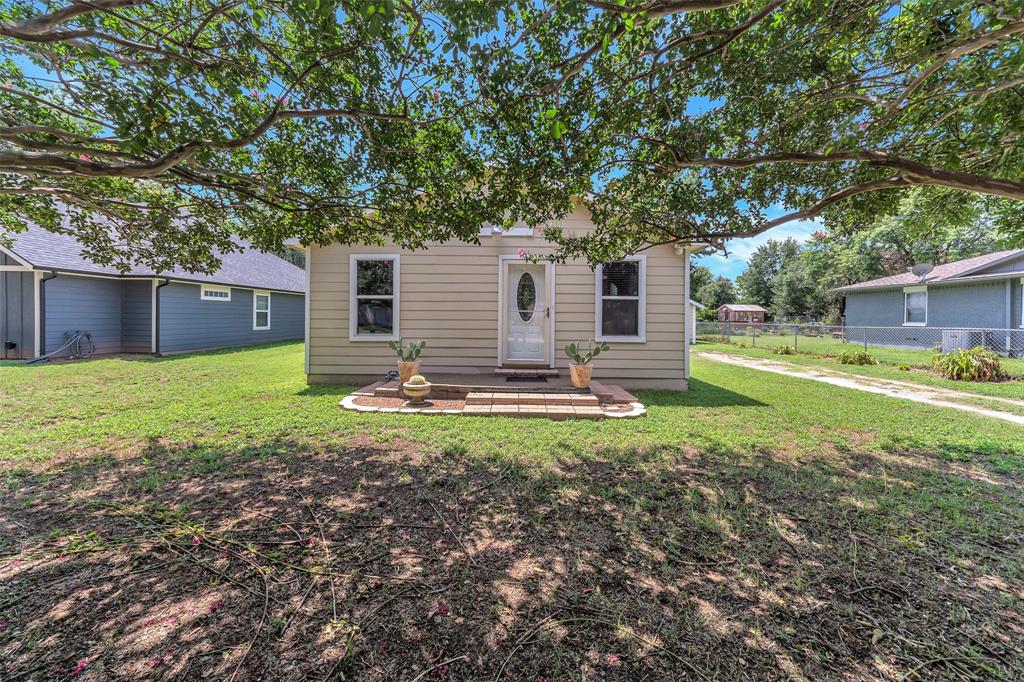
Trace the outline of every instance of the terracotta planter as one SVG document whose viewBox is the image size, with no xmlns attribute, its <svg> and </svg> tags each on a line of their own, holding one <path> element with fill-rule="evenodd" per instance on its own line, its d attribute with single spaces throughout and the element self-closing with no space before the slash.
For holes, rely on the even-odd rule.
<svg viewBox="0 0 1024 682">
<path fill-rule="evenodd" d="M 571 381 L 574 387 L 579 388 L 586 388 L 590 385 L 592 373 L 592 365 L 588 364 L 580 364 L 570 363 L 569 368 Z"/>
<path fill-rule="evenodd" d="M 402 387 L 405 394 L 409 399 L 409 403 L 414 405 L 425 404 L 425 398 L 430 393 L 432 386 L 430 383 L 422 384 L 414 384 L 404 383 Z"/>
<path fill-rule="evenodd" d="M 401 384 L 405 384 L 413 376 L 420 373 L 421 362 L 418 360 L 409 362 L 403 361 L 398 361 L 398 370 Z"/>
</svg>

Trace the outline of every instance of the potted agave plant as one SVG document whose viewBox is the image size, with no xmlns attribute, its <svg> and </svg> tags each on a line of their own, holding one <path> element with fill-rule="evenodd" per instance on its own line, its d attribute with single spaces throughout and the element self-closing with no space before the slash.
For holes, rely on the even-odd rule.
<svg viewBox="0 0 1024 682">
<path fill-rule="evenodd" d="M 407 346 L 403 342 L 401 338 L 396 341 L 390 341 L 388 345 L 391 349 L 395 351 L 398 357 L 398 368 L 400 384 L 404 384 L 408 382 L 412 376 L 420 374 L 421 364 L 418 359 L 423 350 L 426 346 L 426 341 L 422 340 L 416 341 L 410 341 Z"/>
<path fill-rule="evenodd" d="M 577 388 L 586 388 L 590 385 L 592 373 L 592 362 L 599 354 L 608 350 L 609 346 L 607 342 L 600 342 L 595 345 L 592 340 L 587 340 L 587 350 L 584 350 L 582 341 L 568 344 L 565 348 L 566 355 L 573 361 L 569 367 L 572 384 Z"/>
</svg>

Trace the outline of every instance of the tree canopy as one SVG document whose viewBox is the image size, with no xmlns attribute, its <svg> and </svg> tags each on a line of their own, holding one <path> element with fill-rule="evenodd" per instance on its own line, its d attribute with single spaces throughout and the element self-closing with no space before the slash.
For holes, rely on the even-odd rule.
<svg viewBox="0 0 1024 682">
<path fill-rule="evenodd" d="M 951 213 L 959 210 L 951 194 L 982 208 L 992 227 L 1019 241 L 1024 237 L 1024 143 L 1024 50 L 1024 0 L 972 3 L 947 0 L 820 2 L 809 0 L 302 0 L 284 3 L 273 0 L 10 0 L 0 10 L 0 232 L 14 232 L 28 220 L 79 235 L 99 262 L 210 268 L 235 234 L 271 250 L 290 237 L 308 243 L 393 241 L 412 249 L 432 240 L 475 240 L 481 224 L 520 221 L 544 227 L 584 200 L 599 229 L 587 238 L 547 230 L 562 246 L 560 257 L 585 256 L 595 262 L 664 242 L 718 240 L 759 233 L 789 221 L 817 216 L 836 232 L 851 231 L 895 212 L 912 187 Z"/>
<path fill-rule="evenodd" d="M 716 318 L 716 310 L 723 305 L 736 302 L 737 298 L 736 288 L 733 281 L 723 276 L 717 276 L 705 284 L 697 291 L 696 300 L 705 307 L 700 316 L 704 319 L 712 320 Z"/>
<path fill-rule="evenodd" d="M 783 241 L 771 240 L 758 246 L 749 258 L 747 268 L 737 278 L 737 284 L 744 302 L 758 304 L 765 307 L 770 306 L 777 288 L 779 275 L 788 270 L 791 263 L 799 256 L 800 248 L 799 242 L 791 237 Z"/>
</svg>

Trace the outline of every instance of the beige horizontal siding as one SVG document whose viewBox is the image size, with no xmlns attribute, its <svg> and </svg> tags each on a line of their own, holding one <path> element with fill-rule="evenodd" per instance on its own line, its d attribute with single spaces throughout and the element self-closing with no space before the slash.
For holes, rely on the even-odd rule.
<svg viewBox="0 0 1024 682">
<path fill-rule="evenodd" d="M 309 252 L 309 378 L 311 383 L 380 377 L 395 365 L 395 354 L 384 341 L 349 341 L 349 254 L 401 254 L 399 332 L 404 339 L 425 339 L 428 345 L 421 358 L 424 373 L 491 374 L 498 361 L 499 255 L 515 256 L 521 247 L 535 254 L 551 253 L 553 247 L 539 238 L 504 238 L 498 241 L 484 237 L 479 245 L 456 243 L 433 244 L 418 252 L 403 250 L 393 246 L 313 246 Z M 683 293 L 684 261 L 669 246 L 646 250 L 646 343 L 613 343 L 610 351 L 595 362 L 594 378 L 628 385 L 682 387 L 683 383 L 685 306 Z M 570 342 L 595 337 L 595 274 L 584 261 L 553 265 L 556 288 L 554 310 L 554 365 L 565 369 L 569 362 L 562 349 Z M 563 229 L 577 231 L 593 229 L 588 217 L 582 209 L 562 222 Z"/>
</svg>

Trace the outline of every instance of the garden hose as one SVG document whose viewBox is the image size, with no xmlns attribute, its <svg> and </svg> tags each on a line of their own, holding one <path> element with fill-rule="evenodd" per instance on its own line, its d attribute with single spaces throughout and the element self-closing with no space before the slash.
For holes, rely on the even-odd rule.
<svg viewBox="0 0 1024 682">
<path fill-rule="evenodd" d="M 65 332 L 66 343 L 61 347 L 49 353 L 27 360 L 25 364 L 34 364 L 46 362 L 51 358 L 68 349 L 71 358 L 77 359 L 84 359 L 89 357 L 95 352 L 95 346 L 90 331 L 74 331 L 72 332 Z"/>
</svg>

